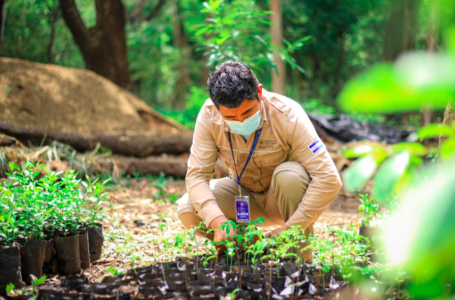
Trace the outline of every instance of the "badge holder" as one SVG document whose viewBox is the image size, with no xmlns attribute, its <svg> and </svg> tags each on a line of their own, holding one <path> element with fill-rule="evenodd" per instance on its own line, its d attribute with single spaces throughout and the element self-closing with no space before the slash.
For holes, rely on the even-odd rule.
<svg viewBox="0 0 455 300">
<path fill-rule="evenodd" d="M 236 213 L 237 223 L 245 223 L 250 222 L 250 211 L 249 200 L 249 196 L 235 196 Z"/>
</svg>

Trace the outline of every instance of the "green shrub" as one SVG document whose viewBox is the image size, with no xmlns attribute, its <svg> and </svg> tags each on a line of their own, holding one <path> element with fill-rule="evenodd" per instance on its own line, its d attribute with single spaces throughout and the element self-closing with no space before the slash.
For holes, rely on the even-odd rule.
<svg viewBox="0 0 455 300">
<path fill-rule="evenodd" d="M 79 180 L 74 170 L 70 170 L 64 173 L 60 172 L 50 172 L 42 176 L 40 171 L 44 169 L 45 165 L 35 165 L 30 161 L 25 164 L 23 169 L 10 162 L 11 173 L 7 173 L 9 179 L 0 186 L 0 205 L 2 209 L 0 213 L 0 245 L 8 245 L 18 238 L 25 238 L 42 239 L 47 234 L 59 233 L 65 235 L 77 232 L 81 228 L 92 226 L 103 218 L 101 204 L 107 199 L 106 185 L 107 181 L 101 183 L 96 180 L 92 182 L 87 176 L 87 181 Z"/>
</svg>

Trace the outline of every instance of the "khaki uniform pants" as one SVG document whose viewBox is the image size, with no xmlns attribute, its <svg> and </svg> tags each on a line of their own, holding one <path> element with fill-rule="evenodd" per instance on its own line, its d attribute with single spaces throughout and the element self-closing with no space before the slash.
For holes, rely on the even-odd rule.
<svg viewBox="0 0 455 300">
<path fill-rule="evenodd" d="M 274 172 L 272 178 L 271 186 L 269 190 L 263 193 L 255 193 L 241 186 L 242 194 L 250 196 L 250 214 L 251 220 L 255 220 L 259 217 L 263 218 L 265 222 L 264 226 L 281 226 L 287 221 L 296 210 L 311 180 L 309 175 L 300 163 L 294 162 L 284 162 L 277 167 Z M 238 187 L 235 180 L 228 178 L 210 180 L 210 185 L 217 203 L 227 218 L 232 220 L 236 220 L 236 213 L 234 197 L 238 195 Z M 178 200 L 178 216 L 185 227 L 189 229 L 198 225 L 202 220 L 189 200 L 187 193 Z M 301 257 L 304 261 L 308 261 L 312 259 L 312 254 L 311 250 L 305 250 Z M 312 223 L 305 231 L 305 235 L 314 234 Z M 213 240 L 213 233 L 209 233 L 206 238 Z M 203 236 L 202 232 L 197 232 L 199 236 Z M 306 246 L 306 242 L 300 246 L 302 247 Z"/>
</svg>

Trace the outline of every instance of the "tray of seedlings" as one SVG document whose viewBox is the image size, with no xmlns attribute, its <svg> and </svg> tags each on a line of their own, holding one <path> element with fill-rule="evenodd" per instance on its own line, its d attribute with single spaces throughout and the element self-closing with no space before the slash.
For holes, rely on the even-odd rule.
<svg viewBox="0 0 455 300">
<path fill-rule="evenodd" d="M 36 286 L 42 282 L 44 273 L 55 273 L 67 275 L 74 274 L 90 267 L 90 263 L 100 258 L 104 239 L 100 222 L 102 218 L 101 212 L 101 205 L 107 197 L 105 183 L 94 181 L 78 179 L 75 172 L 70 170 L 65 173 L 48 172 L 45 165 L 35 165 L 28 161 L 22 169 L 11 163 L 7 180 L 0 184 L 0 296 L 12 287 L 21 288 L 24 282 Z"/>
<path fill-rule="evenodd" d="M 368 264 L 368 242 L 360 236 L 355 228 L 334 230 L 331 234 L 333 238 L 318 239 L 312 236 L 306 237 L 297 225 L 277 236 L 265 238 L 257 226 L 264 221 L 260 219 L 243 225 L 238 225 L 231 221 L 223 224 L 222 229 L 230 233 L 228 239 L 215 247 L 213 242 L 196 238 L 196 232 L 207 233 L 202 224 L 196 228 L 179 233 L 171 239 L 163 235 L 157 236 L 153 241 L 155 262 L 147 266 L 134 268 L 127 271 L 117 270 L 110 270 L 112 276 L 105 276 L 100 283 L 90 283 L 86 277 L 80 274 L 61 277 L 61 287 L 41 286 L 35 290 L 35 295 L 40 299 L 212 299 L 341 299 L 341 294 L 348 299 L 363 299 L 350 284 L 362 268 Z M 313 261 L 305 262 L 300 258 L 302 253 L 309 250 L 313 251 Z M 222 254 L 215 249 L 221 246 L 225 248 Z"/>
</svg>

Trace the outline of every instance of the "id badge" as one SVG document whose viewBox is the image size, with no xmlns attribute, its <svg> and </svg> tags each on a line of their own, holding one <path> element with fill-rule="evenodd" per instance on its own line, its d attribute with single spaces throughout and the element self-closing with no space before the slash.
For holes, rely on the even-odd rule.
<svg viewBox="0 0 455 300">
<path fill-rule="evenodd" d="M 238 223 L 245 223 L 250 221 L 250 211 L 249 200 L 249 196 L 235 196 L 236 214 Z"/>
</svg>

